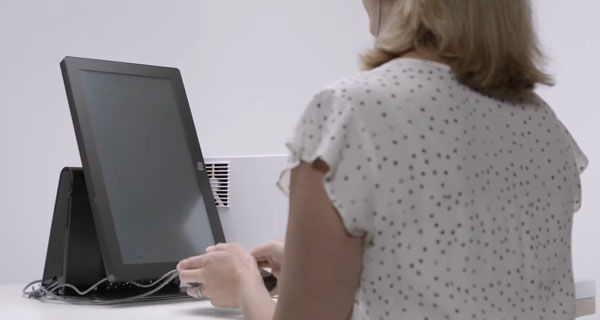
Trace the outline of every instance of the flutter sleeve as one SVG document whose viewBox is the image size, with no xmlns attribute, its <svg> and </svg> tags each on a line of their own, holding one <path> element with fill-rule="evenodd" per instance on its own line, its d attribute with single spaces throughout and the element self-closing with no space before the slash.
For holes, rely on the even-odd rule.
<svg viewBox="0 0 600 320">
<path fill-rule="evenodd" d="M 373 153 L 373 145 L 358 111 L 351 102 L 336 94 L 334 89 L 326 89 L 317 94 L 308 105 L 286 144 L 289 151 L 289 157 L 286 167 L 281 174 L 278 185 L 283 192 L 289 195 L 290 173 L 302 161 L 311 164 L 319 158 L 330 167 L 324 179 L 324 187 L 332 204 L 338 211 L 349 234 L 356 236 L 363 236 L 370 232 L 372 223 L 371 216 L 373 197 L 374 171 L 368 159 Z"/>
<path fill-rule="evenodd" d="M 583 152 L 569 131 L 563 123 L 559 121 L 560 126 L 563 131 L 563 137 L 567 140 L 568 150 L 574 158 L 574 160 L 577 172 L 580 176 L 584 172 L 588 165 L 589 161 L 587 157 Z M 576 212 L 580 209 L 582 200 L 582 195 L 581 184 L 580 179 L 579 181 L 573 190 L 574 206 L 574 212 Z"/>
</svg>

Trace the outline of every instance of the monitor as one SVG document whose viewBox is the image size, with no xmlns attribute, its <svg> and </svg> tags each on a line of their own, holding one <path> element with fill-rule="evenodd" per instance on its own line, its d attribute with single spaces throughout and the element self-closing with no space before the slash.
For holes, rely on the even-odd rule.
<svg viewBox="0 0 600 320">
<path fill-rule="evenodd" d="M 67 57 L 60 63 L 81 158 L 86 186 L 103 261 L 107 275 L 111 281 L 126 281 L 157 278 L 174 267 L 182 259 L 203 253 L 206 246 L 225 241 L 195 128 L 180 72 L 173 68 L 71 57 Z"/>
</svg>

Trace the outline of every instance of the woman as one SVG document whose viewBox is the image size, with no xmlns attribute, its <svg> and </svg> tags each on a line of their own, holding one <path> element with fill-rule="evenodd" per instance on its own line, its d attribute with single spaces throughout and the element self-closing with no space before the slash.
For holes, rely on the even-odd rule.
<svg viewBox="0 0 600 320">
<path fill-rule="evenodd" d="M 530 5 L 528 0 L 364 0 L 377 46 L 362 58 L 367 71 L 336 82 L 316 95 L 307 108 L 288 143 L 291 170 L 289 219 L 285 245 L 274 242 L 250 254 L 236 244 L 221 244 L 207 249 L 207 254 L 182 261 L 178 267 L 182 281 L 203 283 L 202 289 L 190 289 L 190 295 L 204 294 L 218 307 L 241 307 L 247 319 L 410 319 L 415 320 L 462 319 L 572 319 L 576 316 L 570 246 L 572 215 L 580 207 L 580 175 L 588 161 L 548 105 L 531 91 L 536 84 L 551 84 L 551 78 L 538 68 L 541 56 L 532 27 Z M 256 260 L 281 269 L 278 304 L 273 302 L 261 281 Z"/>
</svg>

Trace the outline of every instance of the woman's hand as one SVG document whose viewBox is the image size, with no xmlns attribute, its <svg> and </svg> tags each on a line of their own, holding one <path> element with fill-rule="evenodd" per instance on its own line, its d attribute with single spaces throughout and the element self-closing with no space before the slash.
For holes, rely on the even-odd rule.
<svg viewBox="0 0 600 320">
<path fill-rule="evenodd" d="M 280 240 L 273 240 L 266 243 L 266 244 L 256 248 L 250 254 L 255 258 L 257 262 L 259 267 L 264 268 L 271 268 L 271 272 L 275 277 L 279 279 L 281 270 L 281 264 L 283 260 L 284 242 Z"/>
<path fill-rule="evenodd" d="M 283 259 L 284 246 L 284 242 L 280 240 L 272 240 L 267 243 L 261 246 L 256 248 L 251 252 L 252 256 L 256 259 L 257 263 L 260 268 L 270 268 L 273 276 L 279 280 L 281 271 L 281 266 Z M 272 296 L 277 295 L 279 290 L 278 285 L 269 292 Z"/>
<path fill-rule="evenodd" d="M 187 293 L 191 296 L 196 297 L 198 292 L 209 299 L 215 307 L 232 308 L 240 308 L 243 303 L 243 294 L 250 294 L 262 288 L 266 292 L 255 258 L 238 244 L 217 244 L 206 249 L 207 254 L 186 259 L 177 264 L 180 281 L 191 283 L 202 283 L 201 287 L 190 288 Z"/>
</svg>

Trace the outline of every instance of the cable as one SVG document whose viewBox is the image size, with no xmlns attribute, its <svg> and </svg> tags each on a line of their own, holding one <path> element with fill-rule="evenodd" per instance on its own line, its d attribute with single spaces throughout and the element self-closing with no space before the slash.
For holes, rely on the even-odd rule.
<svg viewBox="0 0 600 320">
<path fill-rule="evenodd" d="M 76 287 L 74 285 L 68 284 L 57 284 L 51 288 L 46 288 L 44 289 L 51 291 L 49 292 L 54 292 L 59 289 L 64 288 L 69 288 L 73 290 L 78 294 L 82 296 L 86 295 L 87 294 L 95 289 L 101 284 L 108 281 L 108 278 L 105 278 L 90 286 L 87 290 L 81 291 Z"/>
<path fill-rule="evenodd" d="M 43 292 L 54 299 L 72 304 L 104 305 L 117 304 L 121 303 L 132 302 L 144 298 L 157 292 L 168 284 L 179 275 L 175 270 L 168 272 L 169 276 L 168 278 L 155 288 L 145 293 L 138 295 L 126 298 L 109 300 L 84 300 L 77 298 L 67 298 L 58 296 L 44 288 L 41 288 Z"/>
<path fill-rule="evenodd" d="M 57 280 L 56 282 L 54 282 L 47 287 L 48 290 L 52 290 L 53 289 L 60 284 Z"/>
<path fill-rule="evenodd" d="M 45 289 L 42 284 L 38 290 L 42 288 L 47 291 L 52 293 L 58 289 L 66 287 L 70 288 L 78 294 L 82 296 L 87 294 L 97 288 L 101 284 L 108 281 L 108 278 L 103 278 L 103 279 L 94 284 L 84 291 L 80 291 L 78 288 L 73 285 L 69 284 L 59 284 L 58 282 L 54 282 L 49 285 Z M 38 283 L 42 283 L 42 280 L 37 280 L 29 283 L 23 289 L 23 295 L 27 296 L 35 292 L 35 290 L 31 292 L 27 292 L 26 290 L 33 285 Z"/>
<path fill-rule="evenodd" d="M 39 282 L 41 285 L 42 280 L 32 281 L 23 288 L 23 293 L 25 297 L 35 299 L 42 301 L 50 300 L 80 305 L 106 305 L 132 302 L 149 296 L 159 291 L 167 285 L 178 276 L 177 270 L 171 270 L 164 275 L 151 285 L 158 285 L 157 287 L 145 293 L 130 297 L 110 300 L 93 300 L 71 297 L 58 296 L 55 291 L 61 288 L 66 287 L 73 289 L 80 295 L 82 296 L 97 288 L 99 285 L 108 280 L 107 278 L 101 280 L 86 290 L 81 291 L 71 284 L 64 284 L 52 283 L 46 288 L 42 285 L 37 289 L 33 289 L 31 292 L 26 290 Z"/>
<path fill-rule="evenodd" d="M 159 283 L 170 275 L 171 272 L 175 271 L 177 270 L 173 270 L 169 272 L 165 274 L 155 281 L 149 284 L 143 284 L 132 281 L 128 282 L 128 283 L 138 287 L 141 288 L 150 288 L 154 286 L 158 283 Z"/>
</svg>

